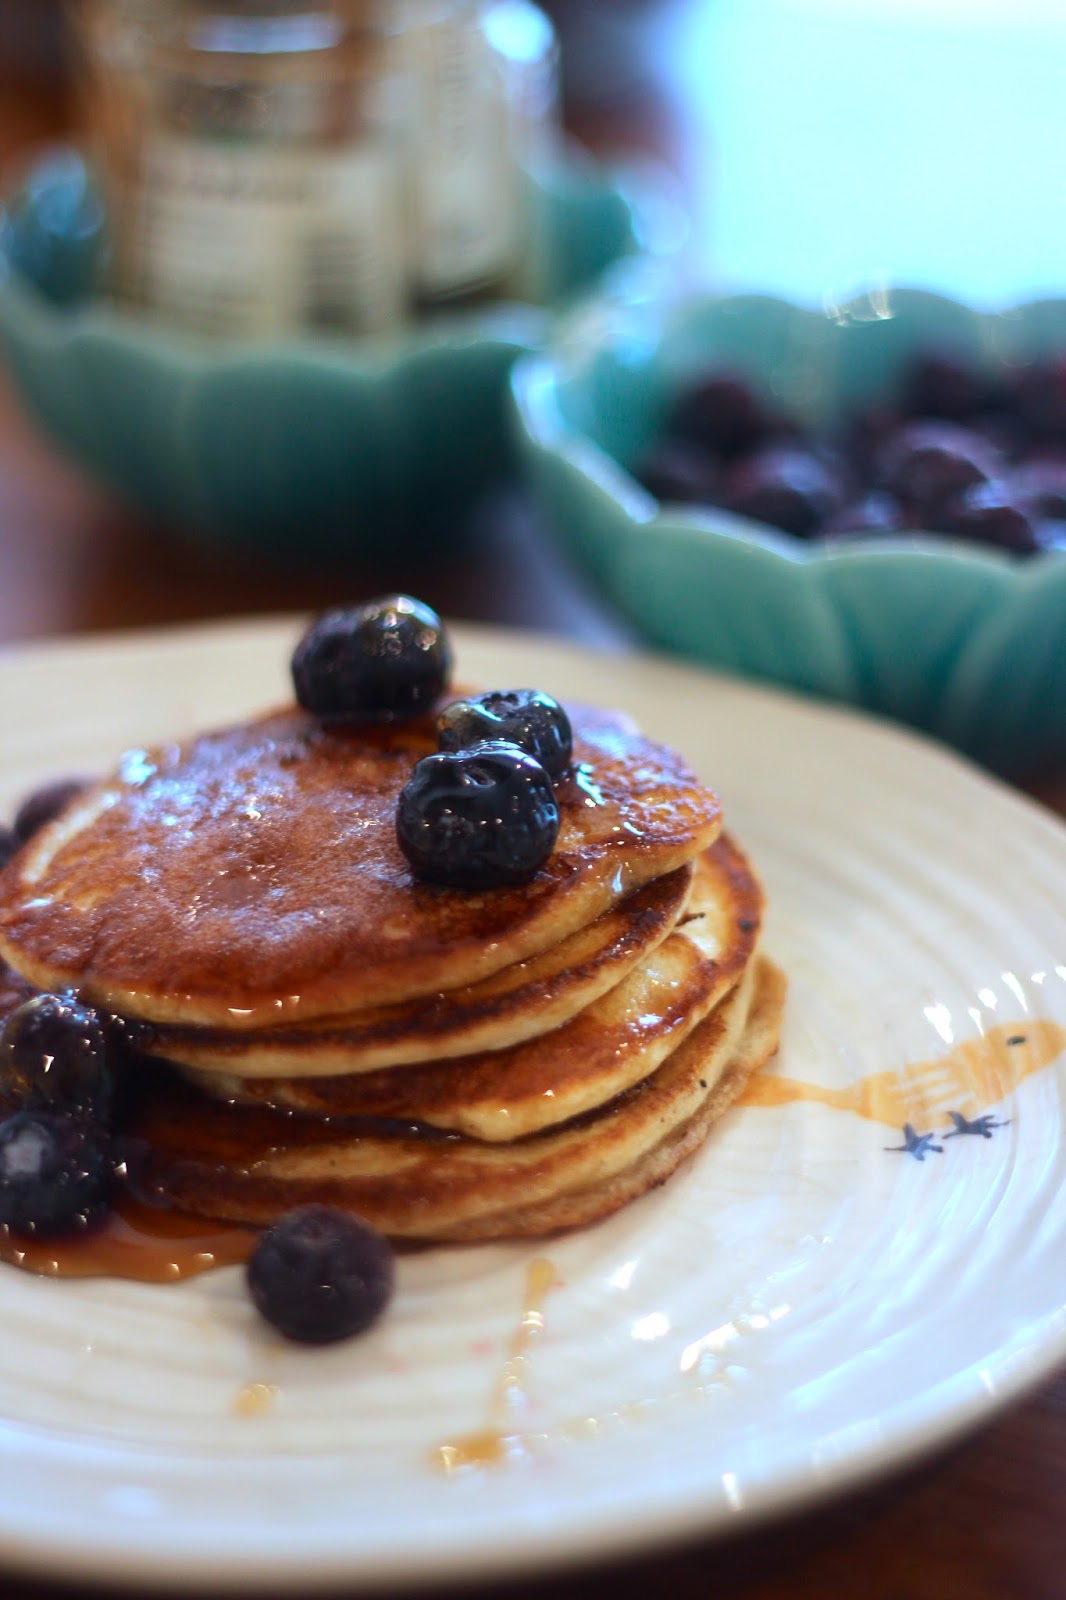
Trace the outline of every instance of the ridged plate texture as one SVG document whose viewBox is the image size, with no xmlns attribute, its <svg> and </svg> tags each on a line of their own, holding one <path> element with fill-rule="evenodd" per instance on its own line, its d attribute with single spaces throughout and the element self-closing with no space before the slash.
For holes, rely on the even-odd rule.
<svg viewBox="0 0 1066 1600">
<path fill-rule="evenodd" d="M 762 1099 L 731 1110 L 699 1155 L 668 1184 L 601 1226 L 541 1245 L 456 1248 L 401 1255 L 395 1306 L 371 1335 L 328 1351 L 285 1348 L 255 1323 L 236 1268 L 176 1286 L 45 1281 L 0 1267 L 0 1546 L 4 1559 L 42 1573 L 195 1588 L 393 1584 L 529 1571 L 735 1527 L 862 1482 L 971 1428 L 1066 1357 L 1064 1070 L 1066 1035 L 1066 831 L 1051 818 L 936 747 L 857 715 L 646 658 L 597 658 L 531 638 L 461 631 L 457 651 L 464 679 L 622 705 L 653 735 L 681 748 L 723 797 L 727 821 L 764 876 L 770 905 L 764 946 L 791 978 L 784 1041 Z M 295 622 L 34 647 L 0 661 L 1 808 L 48 775 L 103 768 L 121 748 L 245 714 L 281 697 Z"/>
</svg>

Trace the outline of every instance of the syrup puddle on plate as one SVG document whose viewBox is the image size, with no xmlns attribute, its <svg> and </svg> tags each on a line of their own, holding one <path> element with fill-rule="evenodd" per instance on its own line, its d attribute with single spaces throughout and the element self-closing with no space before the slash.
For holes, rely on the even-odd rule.
<svg viewBox="0 0 1066 1600">
<path fill-rule="evenodd" d="M 257 1230 L 202 1219 L 146 1205 L 125 1193 L 119 1196 L 100 1225 L 79 1235 L 47 1238 L 15 1233 L 0 1226 L 0 1259 L 37 1275 L 62 1278 L 112 1277 L 152 1284 L 180 1282 L 224 1266 L 240 1265 L 247 1261 L 259 1235 Z"/>
</svg>

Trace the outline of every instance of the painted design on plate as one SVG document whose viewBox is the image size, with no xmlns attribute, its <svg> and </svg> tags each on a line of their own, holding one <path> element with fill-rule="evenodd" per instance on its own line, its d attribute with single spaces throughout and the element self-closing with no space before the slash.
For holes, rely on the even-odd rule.
<svg viewBox="0 0 1066 1600">
<path fill-rule="evenodd" d="M 910 1123 L 906 1123 L 902 1130 L 904 1141 L 903 1145 L 886 1147 L 886 1151 L 891 1153 L 900 1152 L 913 1155 L 919 1162 L 923 1162 L 928 1152 L 943 1153 L 943 1146 L 933 1142 L 937 1136 L 935 1133 L 918 1134 Z"/>
<path fill-rule="evenodd" d="M 869 1120 L 899 1126 L 893 1119 L 908 1111 L 916 1119 L 951 1120 L 949 1132 L 919 1132 L 910 1119 L 902 1124 L 903 1143 L 883 1148 L 923 1161 L 928 1153 L 944 1154 L 943 1140 L 969 1136 L 987 1139 L 1010 1123 L 979 1107 L 1003 1099 L 1028 1078 L 1049 1065 L 1066 1049 L 1066 1027 L 1043 1021 L 1003 1024 L 955 1047 L 942 1057 L 868 1075 L 845 1088 L 827 1088 L 797 1079 L 767 1074 L 750 1082 L 738 1105 L 751 1107 L 784 1105 L 805 1101 L 855 1113 Z M 545 1304 L 550 1292 L 563 1286 L 551 1261 L 537 1257 L 527 1268 L 522 1314 L 493 1391 L 484 1428 L 457 1437 L 432 1451 L 432 1465 L 447 1475 L 500 1467 L 526 1459 L 548 1445 L 602 1432 L 606 1424 L 646 1418 L 674 1395 L 632 1403 L 608 1414 L 571 1420 L 545 1430 L 530 1430 L 530 1359 L 545 1330 Z M 730 1386 L 731 1371 L 721 1327 L 683 1350 L 679 1370 L 690 1381 L 689 1396 Z M 736 1318 L 729 1330 L 734 1337 L 766 1324 L 766 1317 Z M 972 1115 L 943 1106 L 948 1098 L 967 1107 Z"/>
<path fill-rule="evenodd" d="M 990 1115 L 983 1115 L 971 1121 L 953 1110 L 949 1114 L 954 1124 L 954 1128 L 942 1136 L 947 1139 L 968 1135 L 979 1136 L 989 1140 L 992 1136 L 993 1131 L 1009 1125 L 1010 1118 L 998 1122 Z"/>
<path fill-rule="evenodd" d="M 1051 1064 L 1066 1048 L 1066 1028 L 1049 1021 L 1002 1024 L 958 1045 L 939 1058 L 906 1065 L 903 1069 L 872 1074 L 841 1088 L 831 1088 L 767 1073 L 751 1081 L 738 1103 L 743 1106 L 777 1106 L 806 1101 L 853 1113 L 902 1131 L 904 1144 L 885 1148 L 911 1154 L 921 1161 L 929 1150 L 943 1152 L 932 1140 L 970 1134 L 990 1138 L 994 1130 L 1007 1124 L 993 1119 L 988 1109 L 1006 1099 L 1024 1080 Z M 946 1117 L 951 1119 L 954 1129 L 943 1134 L 916 1132 L 917 1127 L 933 1128 Z"/>
</svg>

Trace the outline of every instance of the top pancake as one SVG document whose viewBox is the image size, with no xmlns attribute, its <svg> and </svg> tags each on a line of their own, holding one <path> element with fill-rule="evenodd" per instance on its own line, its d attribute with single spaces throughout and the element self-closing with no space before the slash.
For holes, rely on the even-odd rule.
<svg viewBox="0 0 1066 1600">
<path fill-rule="evenodd" d="M 646 884 L 584 928 L 538 955 L 512 965 L 474 984 L 352 1014 L 254 1031 L 133 1023 L 127 1033 L 136 1052 L 196 1068 L 265 1077 L 292 1072 L 326 1075 L 370 1072 L 429 1059 L 440 1060 L 509 1047 L 559 1027 L 615 986 L 672 933 L 689 900 L 695 869 L 691 864 Z M 723 848 L 724 834 L 711 849 Z"/>
<path fill-rule="evenodd" d="M 677 754 L 644 738 L 620 715 L 569 706 L 575 736 L 574 773 L 556 786 L 562 822 L 555 851 L 529 885 L 481 892 L 436 887 L 415 880 L 395 840 L 395 805 L 416 761 L 437 748 L 432 717 L 401 725 L 326 728 L 296 707 L 173 745 L 128 753 L 115 776 L 89 790 L 20 851 L 0 876 L 0 956 L 43 990 L 78 986 L 86 997 L 123 1015 L 162 1022 L 254 1029 L 296 1019 L 337 1015 L 472 984 L 569 937 L 638 886 L 681 866 L 712 843 L 721 827 L 718 802 Z"/>
</svg>

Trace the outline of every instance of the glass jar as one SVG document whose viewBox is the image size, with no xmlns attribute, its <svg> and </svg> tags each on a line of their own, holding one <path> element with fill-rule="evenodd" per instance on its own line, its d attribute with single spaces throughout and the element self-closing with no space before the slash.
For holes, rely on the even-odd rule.
<svg viewBox="0 0 1066 1600">
<path fill-rule="evenodd" d="M 404 227 L 401 170 L 402 89 L 395 79 L 391 52 L 373 0 L 96 0 L 84 18 L 90 111 L 112 214 L 115 292 L 178 325 L 229 339 L 274 336 L 300 330 L 363 334 L 392 329 L 405 311 Z"/>
<path fill-rule="evenodd" d="M 543 12 L 525 0 L 502 0 L 489 6 L 473 0 L 408 0 L 400 15 L 401 58 L 414 86 L 412 119 L 407 144 L 411 268 L 415 303 L 420 308 L 512 291 L 520 276 L 533 220 L 527 170 L 551 136 L 556 111 L 558 70 L 555 31 Z"/>
</svg>

